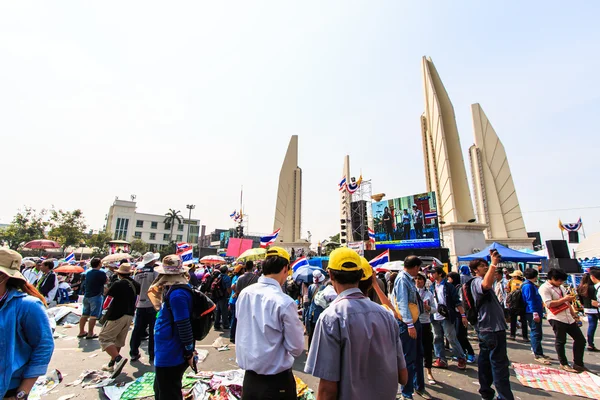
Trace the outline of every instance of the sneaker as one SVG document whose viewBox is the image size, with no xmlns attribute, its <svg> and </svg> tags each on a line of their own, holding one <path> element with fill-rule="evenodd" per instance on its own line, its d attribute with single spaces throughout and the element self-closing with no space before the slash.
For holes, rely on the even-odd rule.
<svg viewBox="0 0 600 400">
<path fill-rule="evenodd" d="M 535 357 L 534 355 L 534 360 L 539 363 L 545 365 L 550 365 L 551 363 L 550 361 L 543 356 L 536 355 Z"/>
<path fill-rule="evenodd" d="M 445 369 L 449 367 L 448 366 L 447 362 L 442 360 L 438 358 L 439 359 L 435 359 L 437 360 L 433 362 L 432 366 L 435 368 L 441 368 Z"/>
<path fill-rule="evenodd" d="M 568 364 L 564 365 L 561 364 L 560 367 L 561 370 L 572 373 L 577 373 L 579 372 L 575 369 L 569 366 Z"/>
<path fill-rule="evenodd" d="M 464 358 L 460 358 L 458 361 L 458 369 L 462 370 L 466 370 L 467 366 L 466 359 Z"/>
<path fill-rule="evenodd" d="M 466 360 L 467 358 L 467 363 L 472 364 L 476 362 L 476 358 L 475 355 L 467 355 Z"/>
<path fill-rule="evenodd" d="M 421 397 L 426 400 L 431 400 L 433 399 L 431 395 L 425 390 L 415 390 L 415 393 Z"/>
<path fill-rule="evenodd" d="M 133 362 L 137 361 L 141 358 L 141 354 L 139 354 L 132 356 L 130 354 L 130 361 Z"/>
<path fill-rule="evenodd" d="M 111 376 L 111 379 L 115 379 L 122 371 L 125 365 L 128 361 L 128 359 L 123 357 L 121 357 L 115 364 L 114 370 Z"/>
<path fill-rule="evenodd" d="M 586 372 L 590 371 L 584 366 L 581 366 L 574 364 L 573 363 L 573 368 L 576 372 L 580 373 L 582 372 Z"/>
<path fill-rule="evenodd" d="M 104 371 L 113 373 L 114 369 L 115 362 L 111 360 L 108 364 L 102 366 L 101 370 Z"/>
</svg>

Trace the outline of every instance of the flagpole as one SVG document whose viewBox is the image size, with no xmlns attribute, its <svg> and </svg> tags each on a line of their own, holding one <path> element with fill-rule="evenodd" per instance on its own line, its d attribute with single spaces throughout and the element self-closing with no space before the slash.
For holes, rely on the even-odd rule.
<svg viewBox="0 0 600 400">
<path fill-rule="evenodd" d="M 583 225 L 583 223 L 581 223 L 581 227 L 584 238 L 584 239 L 586 238 L 585 229 Z"/>
</svg>

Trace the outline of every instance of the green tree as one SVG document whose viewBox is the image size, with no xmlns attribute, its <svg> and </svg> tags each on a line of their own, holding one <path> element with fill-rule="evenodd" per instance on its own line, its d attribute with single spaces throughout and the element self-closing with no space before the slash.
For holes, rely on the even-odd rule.
<svg viewBox="0 0 600 400">
<path fill-rule="evenodd" d="M 148 250 L 148 244 L 142 240 L 140 239 L 134 239 L 130 244 L 131 251 L 132 255 L 134 253 L 143 254 L 147 252 Z"/>
<path fill-rule="evenodd" d="M 89 235 L 86 241 L 88 247 L 95 248 L 99 249 L 101 253 L 107 251 L 108 247 L 108 242 L 112 240 L 112 236 L 108 233 L 104 231 L 102 231 L 96 234 Z"/>
<path fill-rule="evenodd" d="M 20 211 L 15 215 L 10 225 L 0 230 L 0 243 L 4 243 L 11 249 L 16 250 L 21 246 L 29 241 L 37 239 L 42 239 L 46 238 L 45 229 L 48 223 L 44 221 L 46 210 L 43 210 L 38 213 L 35 209 L 27 207 L 22 212 Z"/>
<path fill-rule="evenodd" d="M 180 210 L 176 211 L 172 209 L 168 209 L 170 210 L 165 214 L 166 219 L 165 217 L 164 223 L 170 225 L 170 241 L 172 245 L 174 243 L 173 236 L 173 231 L 175 223 L 176 222 L 179 224 L 183 223 L 182 222 L 182 218 Z M 169 246 L 169 247 L 173 247 L 173 251 L 175 246 L 174 244 L 173 246 Z"/>
<path fill-rule="evenodd" d="M 338 233 L 334 235 L 329 238 L 330 243 L 331 242 L 340 243 L 340 233 Z"/>
<path fill-rule="evenodd" d="M 161 260 L 166 256 L 168 255 L 175 254 L 175 251 L 174 246 L 170 245 L 164 245 L 159 251 L 160 256 Z"/>
<path fill-rule="evenodd" d="M 51 228 L 49 232 L 49 237 L 58 242 L 63 246 L 63 249 L 70 246 L 78 245 L 86 236 L 84 232 L 87 227 L 82 211 L 77 209 L 71 212 L 67 211 L 51 209 L 50 212 L 50 224 Z"/>
</svg>

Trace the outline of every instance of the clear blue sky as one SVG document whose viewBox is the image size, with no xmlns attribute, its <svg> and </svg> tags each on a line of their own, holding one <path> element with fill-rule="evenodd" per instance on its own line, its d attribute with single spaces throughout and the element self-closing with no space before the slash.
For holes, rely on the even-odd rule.
<svg viewBox="0 0 600 400">
<path fill-rule="evenodd" d="M 373 180 L 373 190 L 396 197 L 425 190 L 419 119 L 424 107 L 420 66 L 421 56 L 431 56 L 454 103 L 464 153 L 473 142 L 470 104 L 479 101 L 505 145 L 528 230 L 541 231 L 544 239 L 558 238 L 557 219 L 573 223 L 581 214 L 588 234 L 600 230 L 600 208 L 574 210 L 600 205 L 596 162 L 600 141 L 595 117 L 600 107 L 599 2 L 462 2 L 336 1 L 207 3 L 121 2 L 86 3 L 4 2 L 0 5 L 0 126 L 3 150 L 0 159 L 3 183 L 0 222 L 9 222 L 17 209 L 25 205 L 83 210 L 92 229 L 99 229 L 114 197 L 136 194 L 140 212 L 163 213 L 169 208 L 184 209 L 189 202 L 197 205 L 194 215 L 211 229 L 230 226 L 229 213 L 238 207 L 240 185 L 244 185 L 246 211 L 250 216 L 250 232 L 270 233 L 272 228 L 278 173 L 291 134 L 300 136 L 300 165 L 304 170 L 303 231 L 311 230 L 314 241 L 323 239 L 338 231 L 338 190 L 344 154 L 350 154 L 353 172 Z"/>
</svg>

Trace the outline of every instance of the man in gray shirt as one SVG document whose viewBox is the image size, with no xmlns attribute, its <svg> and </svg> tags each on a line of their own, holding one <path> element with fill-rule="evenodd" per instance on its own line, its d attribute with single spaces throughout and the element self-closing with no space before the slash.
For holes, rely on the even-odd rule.
<svg viewBox="0 0 600 400">
<path fill-rule="evenodd" d="M 148 297 L 147 293 L 151 285 L 158 275 L 154 270 L 156 263 L 160 256 L 158 253 L 147 252 L 143 257 L 143 267 L 137 271 L 133 279 L 140 284 L 140 295 L 136 310 L 134 326 L 130 341 L 130 354 L 131 362 L 139 360 L 140 356 L 139 348 L 147 328 L 148 332 L 148 351 L 150 364 L 153 364 L 154 356 L 154 327 L 156 319 L 156 311 Z"/>
<path fill-rule="evenodd" d="M 306 364 L 305 371 L 320 379 L 317 396 L 320 399 L 395 399 L 399 383 L 406 384 L 408 378 L 398 325 L 392 313 L 364 296 L 358 287 L 359 281 L 363 275 L 360 256 L 353 250 L 346 248 L 338 248 L 331 253 L 328 267 L 331 280 L 338 296 L 318 319 Z"/>
<path fill-rule="evenodd" d="M 470 262 L 469 268 L 476 277 L 469 282 L 475 304 L 478 309 L 478 321 L 475 327 L 479 338 L 480 350 L 478 361 L 478 374 L 480 386 L 479 392 L 484 400 L 494 399 L 495 393 L 491 386 L 493 382 L 498 394 L 497 398 L 504 400 L 515 400 L 510 385 L 509 359 L 507 355 L 506 326 L 503 309 L 493 290 L 496 268 L 501 259 L 499 254 L 495 249 L 491 255 L 492 264 L 488 265 L 487 261 L 483 259 L 476 259 Z"/>
</svg>

